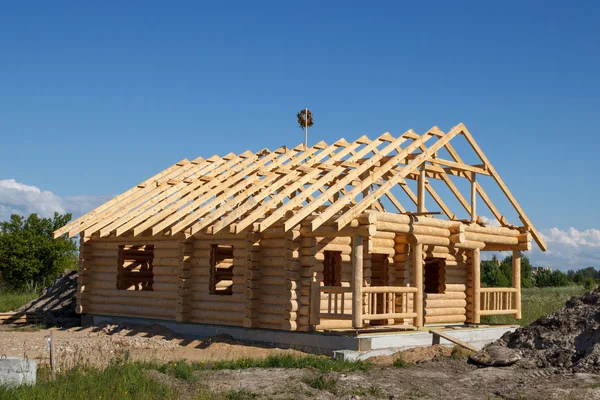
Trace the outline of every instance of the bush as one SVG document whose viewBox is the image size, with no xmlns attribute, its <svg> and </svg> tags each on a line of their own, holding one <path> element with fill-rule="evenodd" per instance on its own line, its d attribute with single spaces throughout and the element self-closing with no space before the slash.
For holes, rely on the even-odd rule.
<svg viewBox="0 0 600 400">
<path fill-rule="evenodd" d="M 73 240 L 63 237 L 53 240 L 53 232 L 66 224 L 71 218 L 70 214 L 60 215 L 56 212 L 53 218 L 40 218 L 34 212 L 27 219 L 14 213 L 8 221 L 0 223 L 0 274 L 5 285 L 12 289 L 27 289 L 32 290 L 47 285 L 66 269 L 73 269 L 77 267 L 76 245 Z"/>
</svg>

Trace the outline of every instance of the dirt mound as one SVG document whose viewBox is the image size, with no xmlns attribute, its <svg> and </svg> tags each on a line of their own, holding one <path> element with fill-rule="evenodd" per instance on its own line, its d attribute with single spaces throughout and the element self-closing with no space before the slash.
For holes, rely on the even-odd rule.
<svg viewBox="0 0 600 400">
<path fill-rule="evenodd" d="M 38 298 L 33 300 L 15 311 L 18 312 L 34 312 L 42 314 L 44 323 L 48 325 L 73 326 L 80 324 L 80 317 L 76 312 L 77 275 L 77 271 L 67 271 L 54 280 L 52 285 L 46 287 Z"/>
<path fill-rule="evenodd" d="M 600 373 L 600 287 L 593 292 L 589 292 L 579 298 L 575 297 L 566 302 L 565 306 L 555 312 L 511 333 L 504 334 L 495 344 L 520 350 L 524 357 L 539 367 L 555 367 L 576 372 L 585 372 Z"/>
</svg>

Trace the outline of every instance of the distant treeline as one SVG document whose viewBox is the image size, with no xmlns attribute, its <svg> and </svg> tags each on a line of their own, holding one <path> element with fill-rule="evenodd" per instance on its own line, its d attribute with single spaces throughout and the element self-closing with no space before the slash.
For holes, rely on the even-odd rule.
<svg viewBox="0 0 600 400">
<path fill-rule="evenodd" d="M 583 286 L 590 289 L 595 287 L 596 283 L 600 281 L 600 272 L 593 267 L 590 267 L 575 271 L 569 270 L 566 274 L 559 270 L 550 271 L 548 270 L 539 270 L 534 274 L 532 265 L 527 257 L 523 255 L 521 263 L 521 284 L 523 288 L 538 287 L 555 287 L 571 285 L 573 284 Z M 481 261 L 481 281 L 483 286 L 490 287 L 508 287 L 512 286 L 512 256 L 509 256 L 500 262 L 498 258 L 494 255 L 491 260 Z"/>
</svg>

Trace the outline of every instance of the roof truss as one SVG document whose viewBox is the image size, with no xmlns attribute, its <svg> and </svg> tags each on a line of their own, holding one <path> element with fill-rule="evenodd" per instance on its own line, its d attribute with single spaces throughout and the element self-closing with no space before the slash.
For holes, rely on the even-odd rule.
<svg viewBox="0 0 600 400">
<path fill-rule="evenodd" d="M 543 250 L 547 247 L 541 237 L 465 126 L 460 124 L 445 133 L 435 126 L 420 136 L 410 129 L 398 137 L 386 133 L 372 140 L 364 136 L 350 143 L 342 139 L 330 145 L 322 142 L 308 148 L 300 145 L 292 149 L 282 147 L 272 151 L 264 149 L 256 153 L 229 154 L 223 157 L 213 156 L 207 159 L 183 160 L 56 231 L 55 237 L 65 234 L 72 236 L 82 232 L 86 238 L 94 234 L 104 237 L 111 235 L 173 235 L 183 232 L 187 234 L 229 232 L 238 233 L 250 228 L 264 231 L 277 222 L 283 220 L 285 230 L 289 230 L 312 214 L 310 226 L 313 231 L 333 219 L 336 230 L 341 230 L 368 208 L 385 211 L 384 197 L 393 207 L 393 212 L 407 213 L 407 208 L 391 191 L 397 184 L 416 206 L 426 190 L 448 219 L 457 220 L 456 216 L 431 184 L 431 180 L 441 180 L 466 212 L 475 217 L 475 209 L 451 180 L 450 175 L 472 181 L 472 199 L 477 192 L 498 221 L 504 226 L 511 226 L 475 179 L 477 175 L 491 176 L 517 212 L 522 223 Z M 481 161 L 478 165 L 465 164 L 450 143 L 458 135 L 463 135 Z M 405 180 L 418 180 L 423 179 L 423 190 L 415 195 Z M 451 159 L 438 158 L 438 152 L 445 148 Z M 419 212 L 427 212 L 423 204 Z"/>
</svg>

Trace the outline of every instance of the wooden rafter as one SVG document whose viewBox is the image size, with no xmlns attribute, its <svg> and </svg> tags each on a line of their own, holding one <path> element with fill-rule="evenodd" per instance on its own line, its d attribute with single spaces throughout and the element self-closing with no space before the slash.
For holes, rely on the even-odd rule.
<svg viewBox="0 0 600 400">
<path fill-rule="evenodd" d="M 286 230 L 292 229 L 312 213 L 309 229 L 316 230 L 322 225 L 334 221 L 335 229 L 341 229 L 367 209 L 385 212 L 384 195 L 398 212 L 407 214 L 406 209 L 390 190 L 398 184 L 420 212 L 429 214 L 423 200 L 427 192 L 449 220 L 456 220 L 456 216 L 431 184 L 430 179 L 441 180 L 471 217 L 476 216 L 473 199 L 477 193 L 503 226 L 512 226 L 500 213 L 479 183 L 472 184 L 471 201 L 466 200 L 450 177 L 455 176 L 475 182 L 476 175 L 490 175 L 500 187 L 519 215 L 522 222 L 542 249 L 546 247 L 541 237 L 463 124 L 459 124 L 445 134 L 436 127 L 420 136 L 410 129 L 398 137 L 386 133 L 372 140 L 364 136 L 350 143 L 342 139 L 331 145 L 321 142 L 309 148 L 300 145 L 292 149 L 282 147 L 274 151 L 265 149 L 255 153 L 249 152 L 179 162 L 56 231 L 55 237 L 65 234 L 99 237 L 148 234 L 157 235 L 193 234 L 199 232 L 213 234 L 226 229 L 232 233 L 239 233 L 249 228 L 263 231 L 282 219 Z M 464 136 L 482 162 L 476 165 L 465 164 L 449 142 L 460 133 Z M 420 180 L 418 197 L 406 183 L 406 179 Z M 438 158 L 438 151 L 444 147 L 448 152 L 450 159 Z"/>
</svg>

